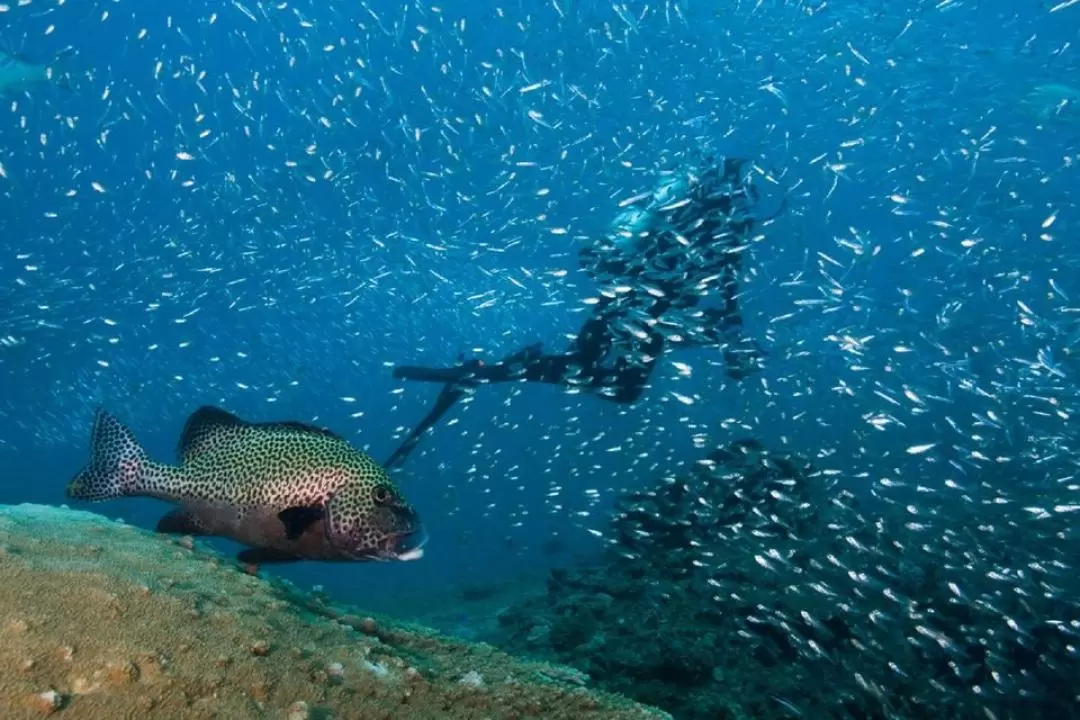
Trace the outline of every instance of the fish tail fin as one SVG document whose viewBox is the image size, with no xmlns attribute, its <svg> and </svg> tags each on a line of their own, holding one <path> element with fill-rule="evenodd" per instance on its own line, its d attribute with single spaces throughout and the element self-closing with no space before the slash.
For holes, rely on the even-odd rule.
<svg viewBox="0 0 1080 720">
<path fill-rule="evenodd" d="M 86 466 L 81 470 L 67 487 L 67 495 L 74 500 L 97 501 L 138 494 L 152 465 L 146 453 L 138 443 L 129 429 L 113 416 L 103 409 L 98 409 L 91 434 L 90 458 Z"/>
</svg>

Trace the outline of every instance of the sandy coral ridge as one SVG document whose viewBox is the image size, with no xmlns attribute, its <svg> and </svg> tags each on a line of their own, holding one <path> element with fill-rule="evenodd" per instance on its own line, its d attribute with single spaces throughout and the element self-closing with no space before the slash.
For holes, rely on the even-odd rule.
<svg viewBox="0 0 1080 720">
<path fill-rule="evenodd" d="M 112 720 L 125 718 L 206 719 L 280 718 L 341 720 L 491 718 L 604 718 L 632 720 L 667 717 L 664 713 L 585 687 L 586 678 L 557 666 L 519 661 L 489 647 L 452 640 L 426 629 L 335 608 L 326 599 L 300 592 L 290 585 L 248 575 L 228 559 L 184 539 L 172 540 L 92 514 L 42 506 L 0 506 L 0 705 L 5 720 L 47 717 Z"/>
</svg>

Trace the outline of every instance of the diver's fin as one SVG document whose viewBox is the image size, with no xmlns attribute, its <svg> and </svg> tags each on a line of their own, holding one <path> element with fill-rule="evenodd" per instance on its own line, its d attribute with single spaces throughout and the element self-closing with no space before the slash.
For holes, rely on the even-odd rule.
<svg viewBox="0 0 1080 720">
<path fill-rule="evenodd" d="M 500 361 L 503 364 L 511 364 L 522 363 L 526 364 L 542 356 L 543 352 L 543 342 L 535 342 L 507 356 Z"/>
<path fill-rule="evenodd" d="M 469 390 L 455 383 L 447 383 L 443 387 L 432 409 L 410 433 L 384 464 L 385 469 L 392 469 L 401 464 L 417 445 L 424 434 L 432 428 Z"/>
<path fill-rule="evenodd" d="M 393 369 L 393 377 L 397 379 L 444 383 L 455 383 L 463 381 L 471 371 L 462 366 L 443 368 L 434 368 L 415 366 L 398 366 Z"/>
<path fill-rule="evenodd" d="M 157 533 L 194 535 L 201 536 L 211 535 L 210 528 L 194 513 L 188 510 L 178 508 L 167 513 L 159 519 L 155 529 Z"/>
<path fill-rule="evenodd" d="M 302 536 L 305 531 L 315 523 L 323 518 L 325 514 L 323 508 L 318 506 L 300 506 L 287 508 L 278 513 L 278 517 L 285 527 L 286 538 L 290 540 L 296 540 Z"/>
<path fill-rule="evenodd" d="M 237 560 L 242 563 L 252 565 L 259 565 L 273 563 L 288 563 L 301 561 L 300 557 L 281 551 L 269 548 L 249 548 L 242 551 L 237 554 Z"/>
</svg>

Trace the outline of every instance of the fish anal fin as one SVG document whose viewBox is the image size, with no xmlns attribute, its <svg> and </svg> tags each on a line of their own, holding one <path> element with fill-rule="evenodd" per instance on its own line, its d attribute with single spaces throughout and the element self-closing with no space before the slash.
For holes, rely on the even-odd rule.
<svg viewBox="0 0 1080 720">
<path fill-rule="evenodd" d="M 258 565 L 276 563 L 286 563 L 297 562 L 302 559 L 297 556 L 286 552 L 268 548 L 247 548 L 237 554 L 237 560 L 241 563 L 248 565 Z"/>
<path fill-rule="evenodd" d="M 180 436 L 177 452 L 181 463 L 189 461 L 211 447 L 215 434 L 222 429 L 239 427 L 247 424 L 243 420 L 229 412 L 213 406 L 203 406 L 190 415 Z"/>
<path fill-rule="evenodd" d="M 198 536 L 212 535 L 211 529 L 197 514 L 179 507 L 167 513 L 159 519 L 155 529 L 158 533 L 173 534 L 180 534 Z"/>
<path fill-rule="evenodd" d="M 298 540 L 306 530 L 325 516 L 325 510 L 319 506 L 299 506 L 287 508 L 278 513 L 278 517 L 284 526 L 286 538 L 290 540 Z"/>
</svg>

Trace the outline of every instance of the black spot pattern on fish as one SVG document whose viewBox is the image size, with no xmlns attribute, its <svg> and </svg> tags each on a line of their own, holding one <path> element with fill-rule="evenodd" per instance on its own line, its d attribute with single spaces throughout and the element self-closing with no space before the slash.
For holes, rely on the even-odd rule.
<svg viewBox="0 0 1080 720">
<path fill-rule="evenodd" d="M 410 533 L 419 526 L 414 511 L 401 497 L 384 469 L 368 456 L 329 431 L 296 423 L 249 423 L 216 408 L 202 408 L 189 419 L 180 444 L 181 466 L 171 466 L 150 461 L 127 428 L 102 410 L 98 415 L 93 431 L 91 462 L 69 487 L 69 494 L 77 499 L 98 500 L 127 495 L 148 495 L 183 505 L 233 509 L 236 528 L 250 520 L 296 507 L 328 507 L 329 536 L 352 552 L 377 554 L 395 533 Z M 277 531 L 284 537 L 284 526 Z"/>
</svg>

